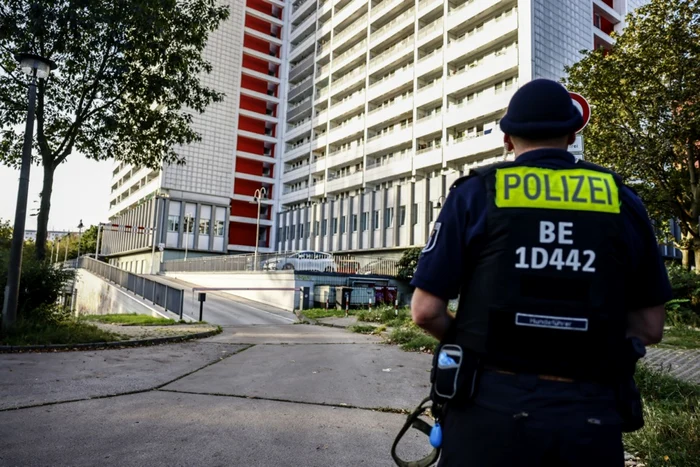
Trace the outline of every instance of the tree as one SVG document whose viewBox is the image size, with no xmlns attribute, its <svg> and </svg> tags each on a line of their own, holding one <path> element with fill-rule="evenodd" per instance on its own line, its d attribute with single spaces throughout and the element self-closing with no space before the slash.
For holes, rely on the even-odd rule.
<svg viewBox="0 0 700 467">
<path fill-rule="evenodd" d="M 700 0 L 653 0 L 627 18 L 628 25 L 622 34 L 615 36 L 616 42 L 610 54 L 602 50 L 586 52 L 580 61 L 567 69 L 568 77 L 564 80 L 567 87 L 586 96 L 593 108 L 591 121 L 584 133 L 586 158 L 615 170 L 638 191 L 653 218 L 662 224 L 673 218 L 679 222 L 683 237 L 684 263 L 688 267 L 688 247 L 695 249 L 695 265 L 700 271 L 700 237 L 698 222 L 700 214 L 700 66 Z"/>
<path fill-rule="evenodd" d="M 417 247 L 406 249 L 397 264 L 398 268 L 398 272 L 397 277 L 406 280 L 412 279 L 415 272 L 422 249 L 422 248 Z"/>
<path fill-rule="evenodd" d="M 0 162 L 17 167 L 21 158 L 22 134 L 17 132 L 26 117 L 26 82 L 13 56 L 17 51 L 34 53 L 56 62 L 59 68 L 37 86 L 35 160 L 43 165 L 43 181 L 37 231 L 37 259 L 44 259 L 54 172 L 75 150 L 94 160 L 116 159 L 130 164 L 158 169 L 162 164 L 186 162 L 173 149 L 202 139 L 191 127 L 194 112 L 202 113 L 209 104 L 223 100 L 223 94 L 202 85 L 200 79 L 203 73 L 209 73 L 213 67 L 201 57 L 208 37 L 229 15 L 228 7 L 216 5 L 216 0 L 5 0 L 0 5 L 0 106 Z"/>
<path fill-rule="evenodd" d="M 67 234 L 58 241 L 62 244 L 68 240 L 68 252 L 67 259 L 74 259 L 78 257 L 79 251 L 81 255 L 95 254 L 97 242 L 98 227 L 93 225 L 83 232 L 80 236 L 76 233 Z M 63 255 L 58 260 L 63 260 Z M 70 235 L 70 239 L 65 239 Z M 81 248 L 77 248 L 79 244 Z"/>
</svg>

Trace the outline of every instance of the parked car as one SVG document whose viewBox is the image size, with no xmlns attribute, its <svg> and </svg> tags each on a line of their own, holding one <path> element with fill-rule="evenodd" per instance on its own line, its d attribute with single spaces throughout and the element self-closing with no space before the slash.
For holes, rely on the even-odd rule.
<svg viewBox="0 0 700 467">
<path fill-rule="evenodd" d="M 396 260 L 388 259 L 382 259 L 367 264 L 359 269 L 356 273 L 363 275 L 384 275 L 393 276 L 397 274 L 398 268 Z"/>
<path fill-rule="evenodd" d="M 336 265 L 331 254 L 313 251 L 301 251 L 288 256 L 276 257 L 265 261 L 263 265 L 263 270 L 289 270 L 308 271 L 331 272 L 336 272 Z"/>
</svg>

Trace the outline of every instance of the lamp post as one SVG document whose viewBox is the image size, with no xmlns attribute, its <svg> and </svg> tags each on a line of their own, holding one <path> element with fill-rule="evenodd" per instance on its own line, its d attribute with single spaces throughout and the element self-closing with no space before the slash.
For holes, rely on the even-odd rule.
<svg viewBox="0 0 700 467">
<path fill-rule="evenodd" d="M 28 108 L 23 147 L 18 191 L 8 272 L 8 277 L 3 308 L 3 317 L 2 324 L 4 328 L 12 327 L 16 320 L 18 302 L 25 227 L 27 211 L 27 203 L 30 172 L 34 126 L 37 79 L 46 79 L 51 71 L 57 67 L 53 61 L 31 54 L 22 53 L 16 55 L 15 59 L 20 63 L 21 70 L 31 78 L 28 93 Z M 38 242 L 46 239 L 37 239 Z"/>
<path fill-rule="evenodd" d="M 82 230 L 84 226 L 81 219 L 78 226 L 76 227 L 79 229 L 78 246 L 78 251 L 77 260 L 78 262 L 79 261 L 81 254 L 81 240 Z M 76 266 L 77 264 L 78 263 L 76 261 Z"/>
<path fill-rule="evenodd" d="M 265 187 L 260 188 L 255 190 L 254 195 L 254 201 L 250 202 L 257 205 L 256 237 L 254 259 L 254 271 L 258 270 L 257 269 L 258 261 L 259 239 L 260 222 L 261 204 L 262 199 L 267 196 L 267 191 Z"/>
<path fill-rule="evenodd" d="M 445 198 L 444 196 L 440 196 L 437 201 L 435 207 L 437 209 L 441 209 L 442 206 L 445 200 Z"/>
<path fill-rule="evenodd" d="M 184 261 L 188 260 L 187 259 L 188 250 L 189 236 L 189 229 L 193 218 L 191 214 L 186 214 L 185 217 L 185 234 L 184 238 L 185 244 L 185 250 Z"/>
</svg>

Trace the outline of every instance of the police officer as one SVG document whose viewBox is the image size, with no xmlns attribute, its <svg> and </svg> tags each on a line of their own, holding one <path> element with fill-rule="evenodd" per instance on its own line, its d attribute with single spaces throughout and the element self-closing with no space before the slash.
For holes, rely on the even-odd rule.
<svg viewBox="0 0 700 467">
<path fill-rule="evenodd" d="M 664 303 L 671 298 L 670 286 L 646 210 L 638 197 L 612 171 L 576 159 L 567 150 L 583 122 L 566 89 L 554 81 L 539 79 L 525 84 L 515 93 L 500 124 L 508 150 L 514 151 L 515 160 L 478 169 L 453 184 L 422 255 L 412 283 L 416 288 L 412 302 L 413 321 L 440 340 L 458 345 L 467 354 L 479 357 L 475 393 L 467 403 L 447 403 L 442 425 L 443 441 L 439 466 L 582 466 L 623 466 L 622 421 L 617 391 L 626 362 L 624 357 L 629 340 L 646 345 L 661 341 L 665 316 Z M 459 297 L 457 315 L 447 313 L 447 301 Z M 470 390 L 462 384 L 457 391 Z"/>
</svg>

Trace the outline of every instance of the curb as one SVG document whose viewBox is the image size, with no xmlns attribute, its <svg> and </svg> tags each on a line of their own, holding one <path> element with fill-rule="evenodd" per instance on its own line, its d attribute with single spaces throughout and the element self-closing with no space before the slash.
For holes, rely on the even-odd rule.
<svg viewBox="0 0 700 467">
<path fill-rule="evenodd" d="M 185 341 L 210 337 L 218 334 L 223 331 L 220 328 L 215 330 L 186 335 L 124 341 L 105 342 L 74 344 L 54 344 L 40 345 L 18 346 L 0 346 L 0 353 L 18 353 L 32 351 L 67 350 L 94 350 L 115 347 L 138 347 Z"/>
</svg>

